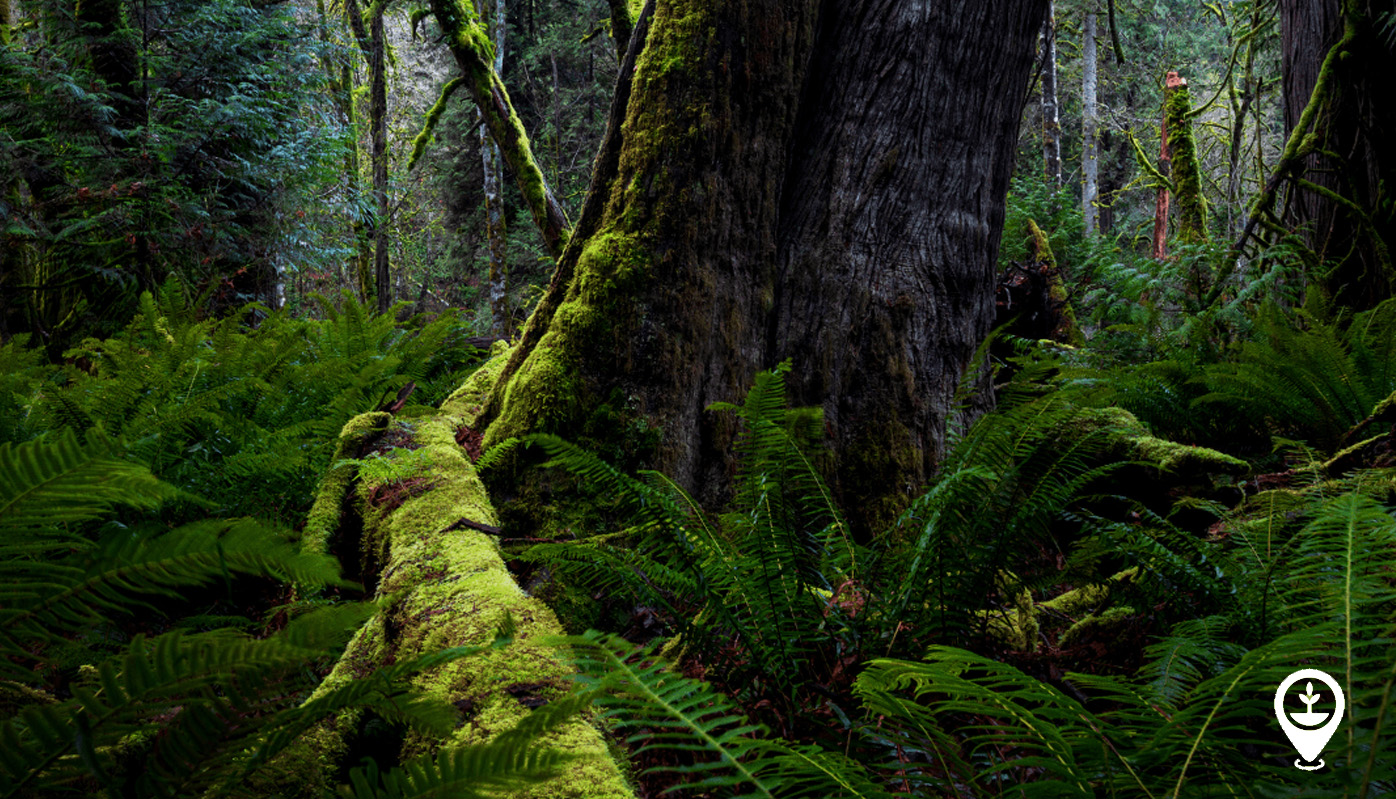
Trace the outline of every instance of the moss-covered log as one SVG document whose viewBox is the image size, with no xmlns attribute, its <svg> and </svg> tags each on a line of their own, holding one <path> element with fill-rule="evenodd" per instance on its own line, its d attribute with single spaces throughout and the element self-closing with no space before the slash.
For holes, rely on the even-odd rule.
<svg viewBox="0 0 1396 799">
<path fill-rule="evenodd" d="M 366 582 L 377 576 L 375 595 L 386 607 L 358 631 L 320 690 L 365 676 L 376 668 L 452 647 L 489 645 L 504 624 L 515 625 L 512 644 L 448 664 L 415 677 L 419 687 L 463 709 L 462 722 L 444 742 L 409 735 L 400 752 L 403 759 L 445 747 L 482 743 L 515 725 L 535 707 L 568 693 L 571 673 L 547 639 L 563 633 L 551 609 L 523 592 L 509 574 L 494 538 L 476 528 L 498 525 L 491 502 L 469 459 L 455 439 L 459 430 L 473 420 L 483 394 L 509 353 L 501 349 L 493 363 L 480 371 L 433 414 L 401 420 L 383 412 L 363 414 L 345 426 L 336 458 L 363 456 L 366 449 L 419 464 L 416 469 L 382 479 L 354 479 L 352 464 L 339 465 L 327 474 L 307 527 L 304 545 L 317 551 L 340 549 L 342 558 L 363 558 Z M 542 739 L 539 744 L 575 755 L 562 774 L 511 795 L 541 799 L 628 799 L 633 795 L 599 731 L 580 716 Z M 310 793 L 331 783 L 361 719 L 345 717 L 307 733 L 272 769 L 283 776 L 261 778 L 267 790 L 298 788 Z M 345 513 L 357 514 L 363 529 L 358 541 L 334 536 L 346 524 Z"/>
</svg>

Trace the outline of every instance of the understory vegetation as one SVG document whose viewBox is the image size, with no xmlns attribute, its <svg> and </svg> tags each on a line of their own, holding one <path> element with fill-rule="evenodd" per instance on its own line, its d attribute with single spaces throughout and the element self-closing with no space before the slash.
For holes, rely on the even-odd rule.
<svg viewBox="0 0 1396 799">
<path fill-rule="evenodd" d="M 1396 531 L 1391 463 L 1396 360 L 1388 305 L 1337 326 L 1268 306 L 1245 341 L 1210 363 L 1167 359 L 1120 367 L 1113 352 L 1013 341 L 997 369 L 998 407 L 957 436 L 940 473 L 893 527 L 869 541 L 854 540 L 819 473 L 821 414 L 787 407 L 782 368 L 760 374 L 742 403 L 712 408 L 738 423 L 736 491 L 728 508 L 705 509 L 660 472 L 628 474 L 563 438 L 537 435 L 499 445 L 476 464 L 487 473 L 517 453 L 543 452 L 542 469 L 583 486 L 591 508 L 550 543 L 509 543 L 519 577 L 559 609 L 576 636 L 553 642 L 579 673 L 575 686 L 490 742 L 397 761 L 372 748 L 343 778 L 357 796 L 404 796 L 514 784 L 567 768 L 568 754 L 533 742 L 583 707 L 627 749 L 642 793 L 684 786 L 695 795 L 1119 795 L 1375 795 L 1391 789 L 1396 755 L 1389 744 L 1396 657 L 1390 635 Z M 8 439 L 0 450 L 3 592 L 5 796 L 63 788 L 127 795 L 245 794 L 299 734 L 343 713 L 371 714 L 381 729 L 447 734 L 461 710 L 413 684 L 411 675 L 512 644 L 507 622 L 487 646 L 449 649 L 382 666 L 354 681 L 315 690 L 351 634 L 376 608 L 333 557 L 296 546 L 318 472 L 347 466 L 384 485 L 421 481 L 409 448 L 337 463 L 325 447 L 354 412 L 397 403 L 408 380 L 420 385 L 409 401 L 440 401 L 478 359 L 451 318 L 399 325 L 346 299 L 317 323 L 271 314 L 249 329 L 241 318 L 196 322 L 173 293 L 141 300 L 142 313 L 117 337 L 87 341 L 54 367 L 16 341 L 4 347 Z M 1347 685 L 1347 720 L 1326 751 L 1331 768 L 1318 782 L 1292 767 L 1272 722 L 1272 689 L 1297 667 L 1320 667 Z"/>
</svg>

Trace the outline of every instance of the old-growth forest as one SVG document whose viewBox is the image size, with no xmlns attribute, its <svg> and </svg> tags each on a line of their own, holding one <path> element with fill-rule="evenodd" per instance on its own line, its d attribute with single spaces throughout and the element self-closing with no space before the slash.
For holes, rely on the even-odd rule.
<svg viewBox="0 0 1396 799">
<path fill-rule="evenodd" d="M 1396 7 L 1375 0 L 0 0 L 0 797 L 820 797 L 1374 797 L 1396 792 L 1396 108 L 1379 88 L 1396 80 Z"/>
</svg>

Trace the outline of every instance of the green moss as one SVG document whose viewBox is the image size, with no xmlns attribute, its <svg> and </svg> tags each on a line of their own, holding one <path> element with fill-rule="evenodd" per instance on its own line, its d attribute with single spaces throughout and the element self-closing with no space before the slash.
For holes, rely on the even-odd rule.
<svg viewBox="0 0 1396 799">
<path fill-rule="evenodd" d="M 394 509 L 366 520 L 366 533 L 387 543 L 388 563 L 381 576 L 378 595 L 397 595 L 397 602 L 385 613 L 384 629 L 397 632 L 383 643 L 395 659 L 407 658 L 453 646 L 488 645 L 507 617 L 518 626 L 513 644 L 503 649 L 449 664 L 417 678 L 418 686 L 451 702 L 468 700 L 472 710 L 467 720 L 447 742 L 437 742 L 410 735 L 403 753 L 406 758 L 433 748 L 484 741 L 517 723 L 530 711 L 507 689 L 528 684 L 530 695 L 557 699 L 567 691 L 569 673 L 547 639 L 563 632 L 551 610 L 538 599 L 525 595 L 508 573 L 495 540 L 483 532 L 454 527 L 461 518 L 492 526 L 498 523 L 484 486 L 454 440 L 454 417 L 422 418 L 415 433 L 416 444 L 429 453 L 436 486 Z M 596 729 L 580 717 L 547 737 L 545 744 L 580 755 L 564 774 L 515 795 L 533 797 L 627 797 L 631 795 Z M 362 486 L 365 497 L 373 486 Z"/>
<path fill-rule="evenodd" d="M 1053 599 L 1042 602 L 1039 607 L 1048 609 L 1071 616 L 1075 616 L 1090 612 L 1103 606 L 1109 599 L 1114 584 L 1133 582 L 1138 576 L 1138 567 L 1133 567 L 1113 575 L 1108 583 L 1089 584 L 1063 593 Z"/>
<path fill-rule="evenodd" d="M 474 428 L 485 402 L 494 390 L 496 384 L 515 348 L 504 341 L 497 341 L 492 348 L 490 358 L 470 375 L 441 405 L 441 411 L 459 417 L 462 426 Z"/>
<path fill-rule="evenodd" d="M 1021 585 L 1013 575 L 1003 571 L 998 582 L 999 591 L 1009 597 L 1009 606 L 1002 609 L 978 612 L 981 618 L 987 618 L 987 632 L 1001 643 L 1018 652 L 1033 652 L 1037 650 L 1040 632 L 1036 608 L 1030 591 Z"/>
<path fill-rule="evenodd" d="M 543 337 L 512 376 L 504 392 L 500 413 L 484 436 L 485 447 L 527 432 L 556 432 L 580 421 L 582 409 L 591 405 L 577 376 L 577 364 L 585 359 L 603 363 L 614 356 L 623 343 L 617 340 L 616 323 L 629 315 L 631 298 L 640 284 L 648 278 L 651 262 L 648 252 L 637 237 L 605 230 L 589 239 L 578 259 L 575 277 Z"/>
<path fill-rule="evenodd" d="M 1130 624 L 1137 614 L 1132 607 L 1114 607 L 1097 614 L 1091 614 L 1077 621 L 1063 633 L 1057 645 L 1062 648 L 1070 647 L 1086 641 L 1108 641 L 1117 637 L 1119 631 Z"/>
<path fill-rule="evenodd" d="M 1178 473 L 1210 473 L 1235 474 L 1247 472 L 1250 467 L 1245 461 L 1210 448 L 1182 444 L 1155 437 L 1147 429 L 1133 414 L 1121 407 L 1092 409 L 1082 417 L 1082 424 L 1092 429 L 1111 428 L 1123 448 L 1121 455 L 1127 459 L 1146 461 L 1162 471 Z"/>
<path fill-rule="evenodd" d="M 1053 341 L 1070 345 L 1079 345 L 1085 342 L 1080 332 L 1065 283 L 1059 270 L 1047 235 L 1033 219 L 1029 218 L 1023 227 L 1029 259 L 1046 275 L 1048 298 L 1052 307 L 1059 315 L 1060 319 L 1051 336 Z"/>
<path fill-rule="evenodd" d="M 1180 473 L 1244 473 L 1250 466 L 1243 460 L 1209 448 L 1182 444 L 1151 436 L 1137 436 L 1129 439 L 1135 458 L 1153 463 L 1162 471 Z"/>
<path fill-rule="evenodd" d="M 366 439 L 385 430 L 392 419 L 390 413 L 372 412 L 354 417 L 342 427 L 330 468 L 322 479 L 301 536 L 301 550 L 306 553 L 321 554 L 329 552 L 331 539 L 340 526 L 343 505 L 355 475 L 355 468 L 352 464 L 336 465 L 342 460 L 355 458 Z"/>
<path fill-rule="evenodd" d="M 1173 181 L 1176 189 L 1177 215 L 1177 237 L 1185 243 L 1199 243 L 1207 240 L 1207 205 L 1202 190 L 1200 164 L 1192 128 L 1190 94 L 1185 84 L 1165 89 L 1165 111 L 1168 145 L 1171 156 Z"/>
</svg>

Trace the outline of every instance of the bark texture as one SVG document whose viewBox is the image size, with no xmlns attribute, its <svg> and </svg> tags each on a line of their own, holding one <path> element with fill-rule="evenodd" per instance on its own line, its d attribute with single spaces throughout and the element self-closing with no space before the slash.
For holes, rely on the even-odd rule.
<svg viewBox="0 0 1396 799">
<path fill-rule="evenodd" d="M 1021 102 L 1047 0 L 943 3 L 793 0 L 655 1 L 637 20 L 588 201 L 553 281 L 485 414 L 487 444 L 533 429 L 603 434 L 613 413 L 640 419 L 659 445 L 648 461 L 709 499 L 720 499 L 729 466 L 722 455 L 734 432 L 704 410 L 710 403 L 740 397 L 757 371 L 792 357 L 794 403 L 822 406 L 834 451 L 833 475 L 845 507 L 864 532 L 884 525 L 926 478 L 939 455 L 956 388 L 993 317 L 993 269 Z"/>
<path fill-rule="evenodd" d="M 1368 308 L 1393 295 L 1392 247 L 1396 245 L 1396 202 L 1392 202 L 1396 178 L 1396 158 L 1391 155 L 1390 141 L 1396 140 L 1396 111 L 1387 94 L 1391 77 L 1396 74 L 1396 52 L 1381 35 L 1375 15 L 1391 4 L 1359 0 L 1284 0 L 1280 3 L 1286 131 L 1301 127 L 1301 119 L 1324 69 L 1331 69 L 1326 101 L 1318 110 L 1313 129 L 1321 139 L 1303 161 L 1297 176 L 1303 181 L 1289 206 L 1292 222 L 1307 226 L 1310 247 L 1335 266 L 1325 281 L 1327 290 L 1341 305 Z M 1330 49 L 1344 41 L 1340 56 L 1325 67 Z"/>
<path fill-rule="evenodd" d="M 486 230 L 488 246 L 488 276 L 491 313 L 491 336 L 495 338 L 509 338 L 511 328 L 507 297 L 507 233 L 501 189 L 503 175 L 502 158 L 481 112 L 479 130 L 486 215 Z M 503 73 L 506 20 L 505 0 L 495 0 L 491 7 L 489 0 L 482 0 L 481 5 L 489 22 L 493 54 L 492 69 L 497 74 Z"/>
<path fill-rule="evenodd" d="M 373 227 L 375 292 L 378 312 L 385 313 L 392 308 L 393 295 L 389 264 L 387 228 L 390 210 L 387 193 L 388 181 L 386 72 L 386 36 L 383 17 L 384 7 L 382 3 L 374 3 L 370 9 L 368 67 L 370 82 L 369 112 L 371 145 L 372 179 L 375 208 Z"/>
<path fill-rule="evenodd" d="M 797 404 L 822 405 L 835 452 L 837 484 L 854 523 L 875 529 L 889 522 L 930 475 L 942 448 L 957 389 L 993 319 L 996 252 L 1016 144 L 1018 116 L 1045 7 L 1043 2 L 877 2 L 825 4 L 783 196 L 776 309 L 765 365 L 793 356 L 792 386 Z"/>
</svg>

